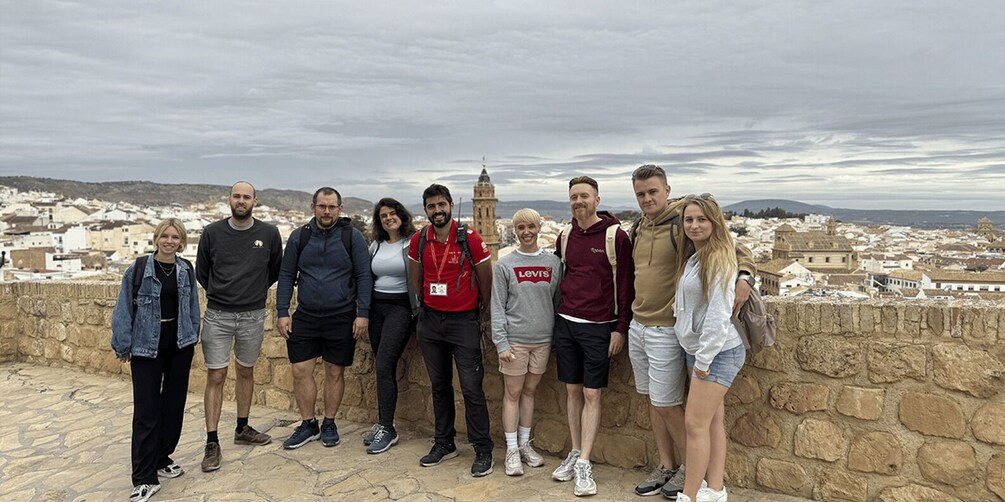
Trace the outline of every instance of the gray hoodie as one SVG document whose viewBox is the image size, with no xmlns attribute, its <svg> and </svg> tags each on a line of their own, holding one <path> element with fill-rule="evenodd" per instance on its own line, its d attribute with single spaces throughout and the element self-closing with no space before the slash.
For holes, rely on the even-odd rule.
<svg viewBox="0 0 1005 502">
<path fill-rule="evenodd" d="M 559 303 L 559 286 L 561 279 L 561 261 L 555 254 L 542 252 L 530 255 L 515 251 L 500 259 L 493 267 L 493 289 L 491 303 L 492 339 L 499 353 L 511 349 L 511 343 L 538 344 L 551 342 L 556 310 Z"/>
</svg>

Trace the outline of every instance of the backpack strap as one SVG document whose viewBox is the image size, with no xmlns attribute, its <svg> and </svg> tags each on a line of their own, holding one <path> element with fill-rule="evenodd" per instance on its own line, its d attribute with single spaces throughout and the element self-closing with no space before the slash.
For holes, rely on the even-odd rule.
<svg viewBox="0 0 1005 502">
<path fill-rule="evenodd" d="M 612 269 L 612 274 L 614 290 L 614 299 L 615 315 L 618 315 L 618 297 L 617 274 L 617 258 L 615 245 L 617 232 L 621 225 L 611 225 L 606 229 L 605 244 L 605 248 L 608 259 Z"/>
<path fill-rule="evenodd" d="M 630 242 L 633 250 L 637 241 L 638 230 L 645 215 L 643 213 L 633 224 L 629 236 Z"/>
<path fill-rule="evenodd" d="M 424 228 L 420 230 L 418 252 L 419 275 L 420 287 L 418 293 L 418 298 L 420 306 L 424 306 L 424 285 L 425 278 L 424 274 L 423 261 L 424 252 L 428 243 L 428 228 Z"/>
<path fill-rule="evenodd" d="M 145 270 L 149 255 L 143 255 L 135 259 L 134 266 L 134 272 L 132 284 L 132 293 L 131 316 L 135 322 L 135 318 L 137 309 L 137 297 Z"/>
<path fill-rule="evenodd" d="M 480 282 L 475 271 L 475 266 L 472 253 L 471 253 L 467 237 L 467 225 L 462 223 L 458 222 L 456 237 L 457 242 L 461 249 L 463 256 L 469 264 L 472 270 L 472 277 L 470 281 L 469 287 L 474 288 L 477 284 L 480 288 Z M 463 259 L 461 262 L 461 270 L 463 274 Z M 458 290 L 459 286 L 460 277 L 458 277 Z M 480 293 L 479 295 L 479 303 L 480 301 Z"/>
</svg>

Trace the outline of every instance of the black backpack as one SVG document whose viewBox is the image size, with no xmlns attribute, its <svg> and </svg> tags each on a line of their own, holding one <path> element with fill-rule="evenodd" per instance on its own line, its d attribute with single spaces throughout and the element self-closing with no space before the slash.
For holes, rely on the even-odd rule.
<svg viewBox="0 0 1005 502">
<path fill-rule="evenodd" d="M 462 273 L 465 260 L 470 264 L 472 278 L 470 284 L 470 288 L 478 287 L 480 292 L 480 280 L 477 275 L 473 258 L 467 239 L 467 233 L 468 225 L 458 222 L 456 232 L 456 239 L 458 244 L 461 248 L 464 258 L 461 262 L 461 267 Z M 424 252 L 428 242 L 427 235 L 429 229 L 425 229 L 420 230 L 418 254 L 418 260 L 420 271 L 419 277 L 424 280 L 423 260 Z M 420 287 L 419 296 L 419 300 L 420 304 L 424 304 L 424 291 Z M 481 296 L 479 293 L 479 307 L 481 307 Z M 460 276 L 457 280 L 460 281 Z"/>
<path fill-rule="evenodd" d="M 147 260 L 150 255 L 143 255 L 136 259 L 134 265 L 134 272 L 132 286 L 132 294 L 131 317 L 135 319 L 137 308 L 136 302 Z M 193 285 L 193 277 L 195 273 L 195 269 L 192 263 L 188 260 L 176 254 L 176 258 L 187 264 L 189 268 L 188 279 L 188 286 L 190 289 Z"/>
<path fill-rule="evenodd" d="M 350 227 L 341 231 L 341 240 L 350 260 L 350 269 L 354 270 L 352 247 L 352 232 L 351 219 L 346 217 L 341 217 L 336 222 L 335 226 L 339 226 L 340 222 L 344 226 Z M 297 249 L 295 265 L 298 270 L 299 258 L 312 236 L 312 232 L 309 223 L 302 226 L 297 245 Z M 350 271 L 350 285 L 354 284 L 355 278 L 354 274 Z"/>
<path fill-rule="evenodd" d="M 671 225 L 670 234 L 671 241 L 675 250 L 676 250 L 678 245 L 676 237 L 681 228 L 680 218 L 680 214 L 675 214 L 672 218 L 660 224 L 661 225 Z M 643 218 L 645 218 L 645 215 L 641 215 L 633 224 L 630 235 L 629 236 L 633 251 L 637 240 L 637 233 Z"/>
</svg>

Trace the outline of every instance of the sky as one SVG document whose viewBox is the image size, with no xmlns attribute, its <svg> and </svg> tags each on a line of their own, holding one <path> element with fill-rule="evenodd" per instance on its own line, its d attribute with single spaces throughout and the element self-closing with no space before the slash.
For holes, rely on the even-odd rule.
<svg viewBox="0 0 1005 502">
<path fill-rule="evenodd" d="M 0 175 L 28 175 L 87 181 L 150 180 L 160 182 L 228 184 L 246 178 L 259 187 L 306 190 L 332 184 L 344 194 L 374 200 L 387 195 L 415 203 L 433 181 L 449 186 L 457 198 L 469 198 L 484 159 L 498 198 L 510 200 L 566 200 L 568 179 L 586 174 L 599 180 L 603 207 L 633 207 L 630 173 L 641 164 L 656 163 L 667 169 L 673 193 L 712 192 L 723 203 L 775 197 L 848 208 L 1005 210 L 1005 4 L 998 0 L 954 2 L 916 0 L 866 1 L 500 1 L 496 2 L 106 1 L 0 0 Z"/>
</svg>

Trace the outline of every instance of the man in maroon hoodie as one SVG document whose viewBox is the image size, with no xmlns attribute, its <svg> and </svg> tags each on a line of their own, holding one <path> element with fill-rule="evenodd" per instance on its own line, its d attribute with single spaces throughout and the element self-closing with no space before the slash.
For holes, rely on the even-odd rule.
<svg viewBox="0 0 1005 502">
<path fill-rule="evenodd" d="M 631 317 L 631 305 L 634 298 L 632 249 L 627 233 L 621 229 L 619 220 L 606 211 L 596 211 L 600 201 L 597 181 L 582 175 L 569 181 L 569 197 L 573 218 L 571 229 L 563 233 L 556 244 L 557 252 L 565 265 L 565 273 L 561 287 L 561 302 L 555 327 L 554 347 L 557 360 L 558 378 L 567 385 L 567 406 L 572 449 L 565 460 L 553 473 L 553 478 L 560 481 L 575 479 L 574 494 L 580 496 L 597 494 L 597 488 L 592 473 L 590 455 L 599 425 L 601 413 L 601 390 L 608 385 L 610 358 L 622 350 Z M 613 249 L 616 259 L 616 274 L 609 259 L 607 241 L 608 227 L 615 227 Z M 563 247 L 562 239 L 569 239 Z"/>
</svg>

